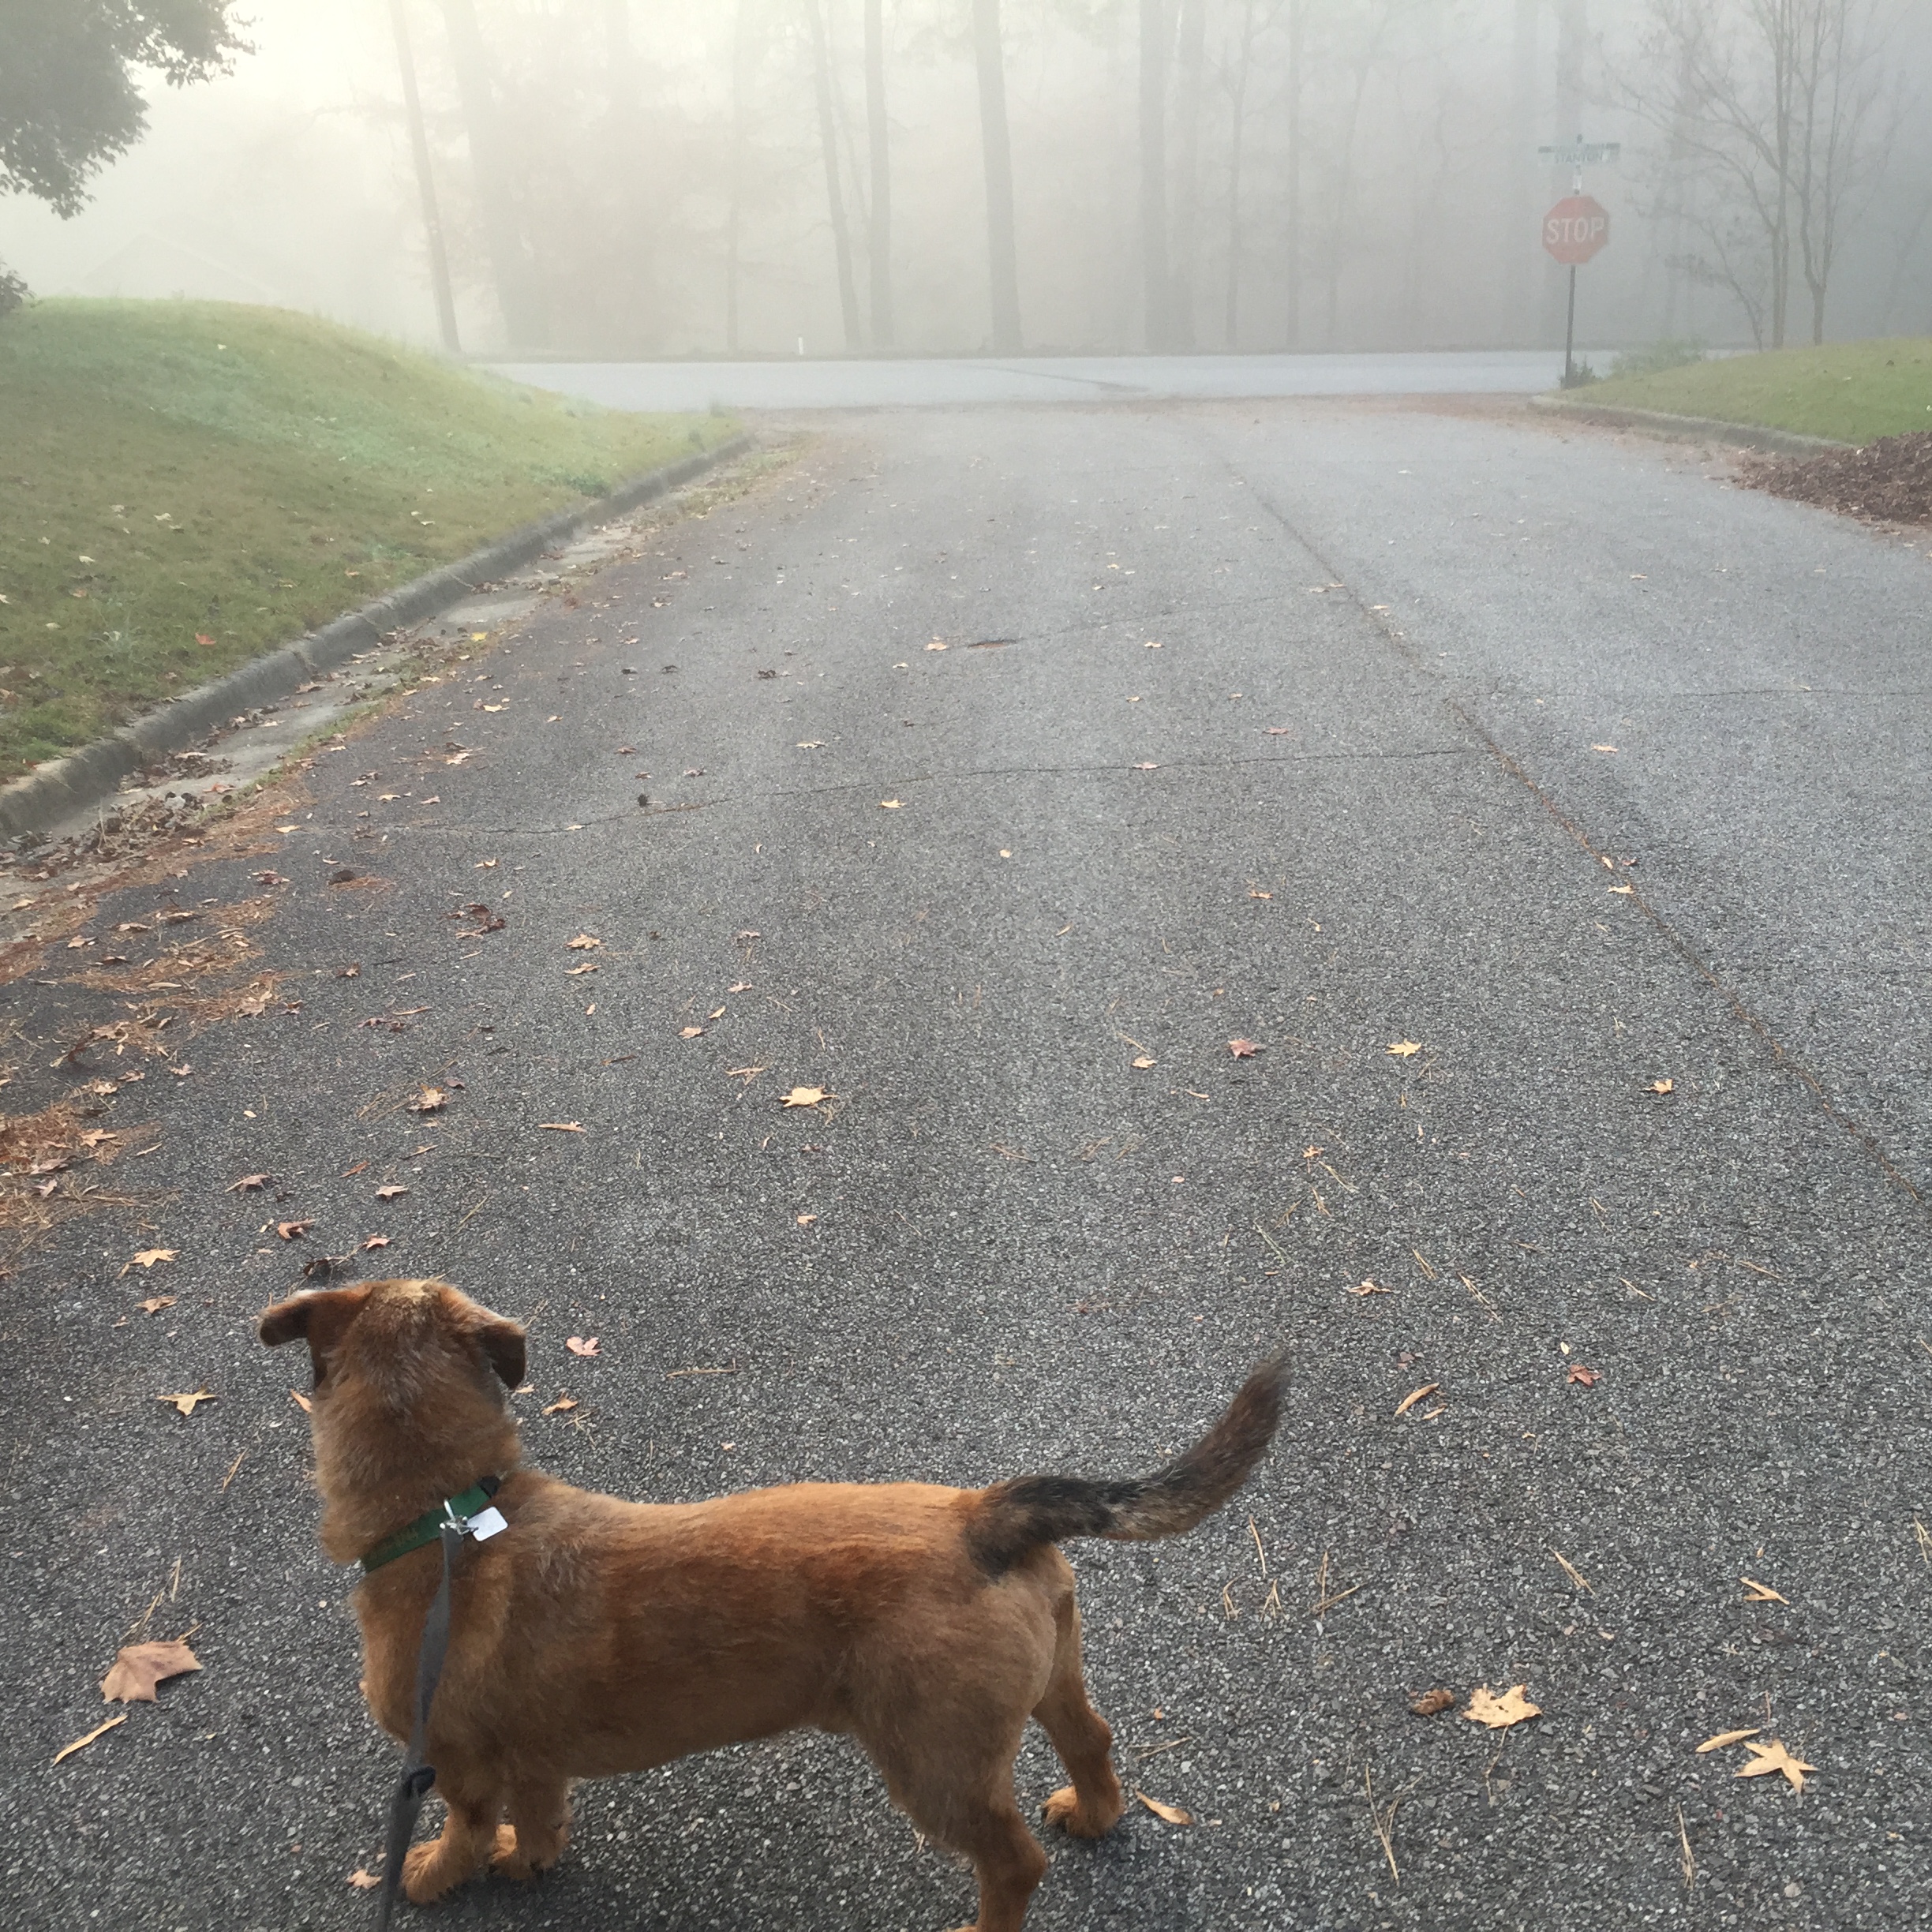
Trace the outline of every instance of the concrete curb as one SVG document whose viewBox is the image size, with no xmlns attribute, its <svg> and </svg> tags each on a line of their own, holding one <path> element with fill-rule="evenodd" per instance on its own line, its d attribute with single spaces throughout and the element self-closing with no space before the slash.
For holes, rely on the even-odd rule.
<svg viewBox="0 0 1932 1932">
<path fill-rule="evenodd" d="M 1533 408 L 1607 427 L 1632 429 L 1672 439 L 1718 442 L 1762 452 L 1803 456 L 1842 450 L 1856 446 L 1832 440 L 1766 427 L 1582 401 L 1568 397 L 1541 395 L 1530 398 Z"/>
<path fill-rule="evenodd" d="M 115 794 L 123 778 L 189 747 L 237 716 L 281 700 L 380 643 L 384 636 L 437 613 L 585 528 L 612 518 L 671 491 L 752 447 L 752 438 L 743 433 L 634 478 L 600 500 L 519 528 L 493 542 L 212 682 L 197 687 L 73 753 L 46 763 L 0 788 L 0 837 L 33 833 Z"/>
</svg>

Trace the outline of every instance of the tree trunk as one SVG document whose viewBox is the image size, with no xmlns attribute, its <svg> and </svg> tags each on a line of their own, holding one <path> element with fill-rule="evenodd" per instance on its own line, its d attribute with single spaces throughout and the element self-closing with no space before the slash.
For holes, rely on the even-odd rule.
<svg viewBox="0 0 1932 1932">
<path fill-rule="evenodd" d="M 858 353 L 863 346 L 859 310 L 840 176 L 829 55 L 820 0 L 805 0 L 813 45 L 816 94 L 830 224 L 833 242 L 845 345 L 848 353 Z"/>
<path fill-rule="evenodd" d="M 1181 0 L 1178 46 L 1179 152 L 1178 157 L 1173 248 L 1174 264 L 1170 329 L 1174 346 L 1188 351 L 1195 346 L 1195 286 L 1200 230 L 1200 137 L 1205 52 L 1206 0 Z"/>
<path fill-rule="evenodd" d="M 1166 0 L 1139 0 L 1140 202 L 1146 341 L 1149 350 L 1161 354 L 1173 346 L 1170 319 L 1172 292 L 1169 268 L 1165 134 L 1166 94 L 1168 19 Z"/>
<path fill-rule="evenodd" d="M 731 142 L 725 234 L 725 338 L 727 350 L 736 354 L 740 345 L 741 237 L 746 132 L 750 9 L 754 0 L 737 0 L 734 21 Z"/>
<path fill-rule="evenodd" d="M 1500 250 L 1503 271 L 1496 284 L 1504 304 L 1496 324 L 1499 339 L 1511 343 L 1536 333 L 1532 295 L 1540 253 L 1534 243 L 1534 152 L 1541 141 L 1537 131 L 1537 69 L 1539 0 L 1515 0 L 1512 20 L 1510 153 L 1505 163 L 1504 230 Z"/>
<path fill-rule="evenodd" d="M 978 71 L 987 197 L 989 269 L 993 347 L 997 354 L 1018 354 L 1022 343 L 1017 276 L 1017 249 L 1009 133 L 1005 107 L 999 0 L 973 0 L 973 18 Z"/>
<path fill-rule="evenodd" d="M 1224 332 L 1224 346 L 1233 351 L 1238 345 L 1238 304 L 1243 251 L 1241 193 L 1245 129 L 1245 101 L 1251 68 L 1256 0 L 1245 0 L 1239 59 L 1230 81 L 1230 137 L 1229 174 L 1229 222 Z"/>
<path fill-rule="evenodd" d="M 891 269 L 890 166 L 885 76 L 885 39 L 882 0 L 866 0 L 864 23 L 866 83 L 871 183 L 871 200 L 868 255 L 872 331 L 875 350 L 892 347 L 895 333 Z"/>
<path fill-rule="evenodd" d="M 441 0 L 469 140 L 479 215 L 508 343 L 512 348 L 544 348 L 550 342 L 548 306 L 541 283 L 519 225 L 511 184 L 512 170 L 502 142 L 494 88 L 472 0 Z"/>
<path fill-rule="evenodd" d="M 1285 295 L 1286 346 L 1291 350 L 1300 346 L 1302 255 L 1301 175 L 1302 143 L 1301 113 L 1305 41 L 1304 0 L 1287 0 L 1288 53 L 1286 110 L 1286 277 Z"/>
<path fill-rule="evenodd" d="M 422 208 L 432 281 L 444 348 L 453 356 L 461 351 L 450 273 L 403 0 L 391 0 L 391 9 L 413 155 Z"/>
</svg>

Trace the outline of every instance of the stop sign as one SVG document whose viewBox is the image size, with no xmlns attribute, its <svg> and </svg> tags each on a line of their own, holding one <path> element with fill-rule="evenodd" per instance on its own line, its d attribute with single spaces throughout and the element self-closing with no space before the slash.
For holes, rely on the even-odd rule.
<svg viewBox="0 0 1932 1932">
<path fill-rule="evenodd" d="M 1608 243 L 1609 220 L 1608 212 L 1592 197 L 1571 194 L 1556 203 L 1543 218 L 1542 242 L 1544 248 L 1560 264 L 1575 266 L 1588 261 Z"/>
</svg>

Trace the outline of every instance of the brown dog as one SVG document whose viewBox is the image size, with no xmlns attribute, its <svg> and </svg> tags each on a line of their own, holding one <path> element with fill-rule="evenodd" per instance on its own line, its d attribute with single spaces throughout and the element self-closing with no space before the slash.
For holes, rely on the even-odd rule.
<svg viewBox="0 0 1932 1932">
<path fill-rule="evenodd" d="M 353 1563 L 489 1476 L 507 1530 L 462 1548 L 447 1657 L 429 1728 L 427 1754 L 449 1812 L 441 1837 L 410 1850 L 404 1869 L 409 1897 L 429 1902 L 492 1860 L 504 1874 L 525 1878 L 555 1862 L 567 1839 L 571 1780 L 644 1769 L 695 1752 L 808 1725 L 855 1735 L 882 1770 L 893 1798 L 928 1837 L 972 1860 L 980 1892 L 978 1932 L 1017 1932 L 1046 1861 L 1016 1807 L 1011 1769 L 1029 1714 L 1043 1725 L 1073 1780 L 1046 1801 L 1046 1818 L 1083 1837 L 1107 1833 L 1123 1812 L 1108 1728 L 1086 1696 L 1073 1573 L 1054 1541 L 1077 1535 L 1139 1541 L 1185 1532 L 1235 1493 L 1275 1431 L 1285 1368 L 1278 1358 L 1257 1369 L 1206 1438 L 1149 1478 L 1106 1483 L 1061 1477 L 1023 1477 L 972 1492 L 926 1485 L 799 1485 L 682 1505 L 640 1505 L 578 1489 L 520 1467 L 518 1426 L 504 1394 L 524 1376 L 525 1331 L 438 1281 L 395 1280 L 295 1296 L 262 1315 L 263 1341 L 308 1340 L 316 1376 L 312 1417 L 326 1552 Z M 434 1540 L 372 1569 L 355 1595 L 365 1646 L 364 1695 L 380 1724 L 400 1740 L 410 1734 L 418 1643 L 442 1568 Z"/>
</svg>

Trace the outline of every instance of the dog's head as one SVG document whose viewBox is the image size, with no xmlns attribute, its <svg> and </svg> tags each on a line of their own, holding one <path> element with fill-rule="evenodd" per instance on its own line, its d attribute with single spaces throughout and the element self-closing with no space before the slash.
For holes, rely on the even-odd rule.
<svg viewBox="0 0 1932 1932">
<path fill-rule="evenodd" d="M 444 1283 L 431 1280 L 391 1280 L 296 1295 L 265 1310 L 258 1324 L 261 1340 L 273 1347 L 301 1337 L 308 1342 L 315 1380 L 310 1413 L 324 1508 L 321 1540 L 331 1556 L 349 1561 L 446 1496 L 460 1492 L 487 1474 L 505 1475 L 518 1462 L 517 1427 L 504 1392 L 520 1384 L 525 1368 L 525 1331 Z"/>
</svg>

